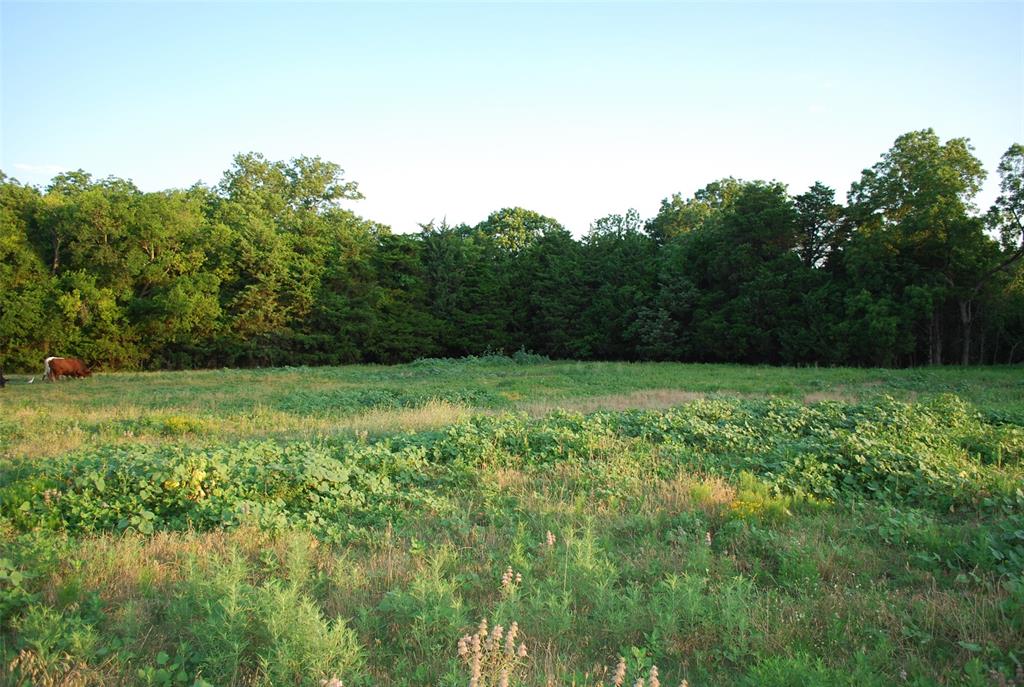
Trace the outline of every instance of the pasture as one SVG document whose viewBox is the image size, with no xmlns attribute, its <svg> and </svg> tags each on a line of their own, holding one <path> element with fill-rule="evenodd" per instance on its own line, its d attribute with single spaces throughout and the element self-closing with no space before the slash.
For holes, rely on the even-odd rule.
<svg viewBox="0 0 1024 687">
<path fill-rule="evenodd" d="M 903 370 L 554 362 L 523 354 L 381 366 L 109 374 L 45 385 L 15 374 L 0 398 L 0 683 L 16 685 L 467 685 L 669 685 L 1007 685 L 1024 683 L 1024 375 L 1020 367 Z"/>
</svg>

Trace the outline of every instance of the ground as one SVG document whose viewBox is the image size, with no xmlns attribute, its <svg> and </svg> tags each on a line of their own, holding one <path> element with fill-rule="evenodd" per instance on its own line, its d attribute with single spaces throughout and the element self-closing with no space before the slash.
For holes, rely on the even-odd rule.
<svg viewBox="0 0 1024 687">
<path fill-rule="evenodd" d="M 28 385 L 17 375 L 0 395 L 0 623 L 4 663 L 0 681 L 13 684 L 316 685 L 336 677 L 346 685 L 459 685 L 469 683 L 479 656 L 479 685 L 514 684 L 611 685 L 622 656 L 630 685 L 657 666 L 659 683 L 781 685 L 1012 684 L 1024 655 L 1024 370 L 1018 367 L 899 370 L 560 362 L 496 357 L 426 361 L 401 366 L 99 374 L 90 379 Z M 478 655 L 471 636 L 459 656 L 459 639 L 480 632 Z M 512 621 L 518 622 L 516 642 L 506 642 Z"/>
</svg>

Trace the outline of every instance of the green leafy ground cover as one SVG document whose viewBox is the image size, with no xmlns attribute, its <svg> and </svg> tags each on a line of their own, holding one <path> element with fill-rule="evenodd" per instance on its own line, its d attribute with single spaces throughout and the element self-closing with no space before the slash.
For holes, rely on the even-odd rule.
<svg viewBox="0 0 1024 687">
<path fill-rule="evenodd" d="M 349 685 L 464 685 L 471 681 L 474 651 L 455 647 L 484 617 L 480 685 L 497 685 L 505 668 L 511 684 L 610 685 L 622 656 L 629 685 L 658 666 L 660 684 L 723 685 L 1012 684 L 1024 658 L 1024 436 L 1022 375 L 1013 368 L 914 371 L 769 369 L 726 366 L 580 364 L 494 358 L 381 367 L 104 375 L 75 384 L 9 387 L 1 399 L 5 456 L 0 475 L 0 619 L 4 684 L 315 685 L 335 677 Z M 508 654 L 495 626 L 507 634 L 514 620 L 519 633 Z"/>
</svg>

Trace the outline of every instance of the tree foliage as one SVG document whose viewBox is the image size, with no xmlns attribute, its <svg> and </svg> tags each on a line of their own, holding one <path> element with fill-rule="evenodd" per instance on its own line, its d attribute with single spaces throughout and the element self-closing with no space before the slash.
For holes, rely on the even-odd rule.
<svg viewBox="0 0 1024 687">
<path fill-rule="evenodd" d="M 362 194 L 339 166 L 316 157 L 274 162 L 257 153 L 238 154 L 217 185 L 145 193 L 127 179 L 96 179 L 81 169 L 58 175 L 43 189 L 0 175 L 0 361 L 9 369 L 36 369 L 45 355 L 73 354 L 106 368 L 142 368 L 396 362 L 427 356 L 458 356 L 525 349 L 559 358 L 684 360 L 782 364 L 914 365 L 928 363 L 1006 363 L 1024 359 L 1024 145 L 1010 145 L 999 166 L 1001 195 L 984 215 L 974 206 L 985 172 L 966 138 L 943 141 L 930 129 L 904 134 L 852 185 L 845 208 L 824 183 L 795 194 L 778 182 L 726 178 L 711 182 L 688 197 L 678 193 L 663 200 L 656 216 L 645 221 L 636 210 L 600 218 L 577 240 L 556 220 L 525 208 L 499 209 L 475 226 L 428 222 L 414 235 L 399 235 L 350 209 Z"/>
</svg>

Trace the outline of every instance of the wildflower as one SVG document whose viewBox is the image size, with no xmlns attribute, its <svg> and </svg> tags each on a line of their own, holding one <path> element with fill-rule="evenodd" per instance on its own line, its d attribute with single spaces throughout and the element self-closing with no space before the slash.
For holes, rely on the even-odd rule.
<svg viewBox="0 0 1024 687">
<path fill-rule="evenodd" d="M 525 643 L 520 642 L 517 650 L 516 641 L 519 635 L 519 624 L 513 621 L 507 630 L 498 623 L 489 632 L 486 619 L 480 621 L 476 633 L 465 635 L 458 640 L 457 647 L 458 655 L 470 673 L 468 682 L 470 687 L 505 687 L 516 682 L 516 672 L 526 667 L 517 660 L 527 657 L 527 649 Z"/>
<path fill-rule="evenodd" d="M 320 683 L 321 687 L 344 687 L 342 681 L 335 677 L 328 679 L 321 679 Z"/>
<path fill-rule="evenodd" d="M 501 587 L 503 591 L 510 591 L 514 586 L 518 586 L 522 581 L 522 574 L 513 570 L 512 566 L 508 566 L 505 571 L 501 579 Z"/>
<path fill-rule="evenodd" d="M 649 676 L 649 683 L 650 687 L 660 687 L 660 682 L 658 678 L 658 669 L 656 665 L 652 665 Z"/>
<path fill-rule="evenodd" d="M 613 687 L 622 687 L 625 680 L 626 672 L 626 663 L 624 658 L 620 656 L 613 678 Z"/>
<path fill-rule="evenodd" d="M 504 630 L 501 625 L 495 625 L 491 632 L 486 638 L 484 642 L 484 651 L 488 653 L 495 651 L 500 650 L 500 643 Z"/>
<path fill-rule="evenodd" d="M 681 687 L 689 687 L 688 679 L 687 681 L 685 678 L 681 681 L 680 686 Z"/>
<path fill-rule="evenodd" d="M 640 677 L 638 677 L 633 686 L 634 687 L 645 687 L 645 683 L 644 679 L 641 675 Z"/>
<path fill-rule="evenodd" d="M 515 653 L 515 640 L 518 633 L 518 623 L 513 620 L 505 639 L 505 654 L 511 656 Z"/>
<path fill-rule="evenodd" d="M 554 548 L 557 540 L 555 535 L 549 530 L 546 533 L 546 546 L 549 548 Z"/>
<path fill-rule="evenodd" d="M 471 675 L 470 686 L 475 687 L 479 684 L 479 682 L 481 675 L 481 662 L 479 653 L 474 653 L 471 669 Z"/>
<path fill-rule="evenodd" d="M 705 538 L 705 542 L 707 546 L 711 546 L 712 544 L 712 536 L 709 530 L 708 532 L 707 530 Z"/>
</svg>

